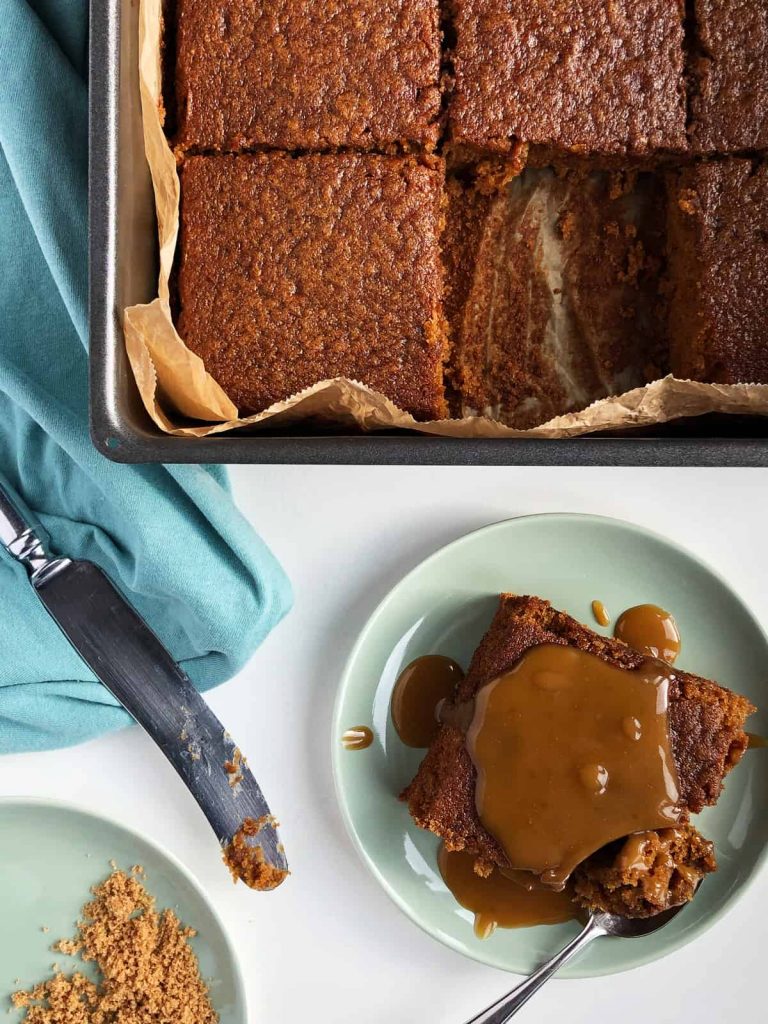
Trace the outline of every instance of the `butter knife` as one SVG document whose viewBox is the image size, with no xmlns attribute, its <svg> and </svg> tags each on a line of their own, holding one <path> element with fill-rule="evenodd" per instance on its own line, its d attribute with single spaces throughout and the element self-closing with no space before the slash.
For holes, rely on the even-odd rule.
<svg viewBox="0 0 768 1024">
<path fill-rule="evenodd" d="M 40 538 L 19 511 L 20 504 L 11 498 L 10 489 L 0 484 L 0 542 L 27 571 L 32 587 L 50 615 L 89 668 L 151 737 L 176 770 L 213 828 L 232 874 L 256 889 L 274 889 L 288 874 L 287 861 L 274 821 L 260 788 L 228 732 L 151 629 L 94 563 L 49 556 Z"/>
</svg>

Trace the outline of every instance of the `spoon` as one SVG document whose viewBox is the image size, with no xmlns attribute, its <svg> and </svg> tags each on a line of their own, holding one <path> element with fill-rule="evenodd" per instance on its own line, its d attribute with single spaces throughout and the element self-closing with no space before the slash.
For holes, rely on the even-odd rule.
<svg viewBox="0 0 768 1024">
<path fill-rule="evenodd" d="M 687 904 L 681 904 L 659 914 L 646 918 L 629 918 L 601 912 L 590 915 L 582 931 L 559 952 L 515 988 L 466 1024 L 504 1024 L 514 1016 L 539 988 L 561 968 L 595 939 L 605 936 L 631 938 L 650 934 L 670 922 Z"/>
</svg>

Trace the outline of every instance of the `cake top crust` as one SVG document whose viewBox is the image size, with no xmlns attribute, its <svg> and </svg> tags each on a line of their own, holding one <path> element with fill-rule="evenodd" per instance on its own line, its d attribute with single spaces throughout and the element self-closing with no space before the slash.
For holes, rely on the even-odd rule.
<svg viewBox="0 0 768 1024">
<path fill-rule="evenodd" d="M 768 142 L 768 0 L 695 0 L 696 29 L 691 84 L 691 136 L 697 151 L 726 153 L 742 150 L 766 148 Z"/>
<path fill-rule="evenodd" d="M 262 145 L 290 150 L 353 147 L 367 149 L 415 143 L 431 147 L 437 139 L 437 120 L 441 105 L 440 80 L 441 43 L 438 0 L 326 0 L 320 5 L 310 0 L 177 0 L 176 86 L 179 147 L 231 151 Z"/>
<path fill-rule="evenodd" d="M 267 154 L 187 158 L 182 167 L 181 257 L 178 274 L 181 336 L 243 411 L 262 409 L 320 380 L 339 376 L 363 381 L 421 419 L 435 418 L 445 413 L 442 377 L 445 340 L 441 310 L 442 276 L 439 254 L 439 235 L 442 216 L 442 170 L 410 158 L 355 154 L 290 156 L 271 152 Z"/>
<path fill-rule="evenodd" d="M 456 141 L 505 150 L 513 139 L 587 153 L 646 154 L 658 150 L 686 150 L 682 2 L 678 0 L 615 0 L 610 4 L 597 0 L 452 0 L 455 13 L 455 87 L 450 106 L 450 128 Z"/>
</svg>

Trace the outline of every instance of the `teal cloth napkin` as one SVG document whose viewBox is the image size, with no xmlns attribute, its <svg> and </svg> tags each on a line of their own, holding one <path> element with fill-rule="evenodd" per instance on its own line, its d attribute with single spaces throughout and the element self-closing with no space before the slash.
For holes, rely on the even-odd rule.
<svg viewBox="0 0 768 1024">
<path fill-rule="evenodd" d="M 87 421 L 87 88 L 87 0 L 0 0 L 0 472 L 37 517 L 56 552 L 94 561 L 104 568 L 155 630 L 200 689 L 209 688 L 236 673 L 290 606 L 290 586 L 275 558 L 234 507 L 222 467 L 116 465 L 103 458 L 90 444 Z M 88 671 L 39 603 L 21 568 L 3 550 L 0 556 L 0 753 L 68 745 L 129 723 L 129 717 Z"/>
</svg>

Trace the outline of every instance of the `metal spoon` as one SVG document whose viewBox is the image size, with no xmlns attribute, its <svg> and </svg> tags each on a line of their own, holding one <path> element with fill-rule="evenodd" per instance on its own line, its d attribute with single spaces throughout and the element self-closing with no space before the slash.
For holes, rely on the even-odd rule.
<svg viewBox="0 0 768 1024">
<path fill-rule="evenodd" d="M 606 913 L 591 913 L 583 930 L 557 954 L 511 991 L 466 1024 L 504 1024 L 514 1016 L 539 988 L 592 941 L 603 936 L 630 938 L 650 934 L 670 922 L 687 904 L 682 904 L 651 917 L 632 919 Z"/>
</svg>

